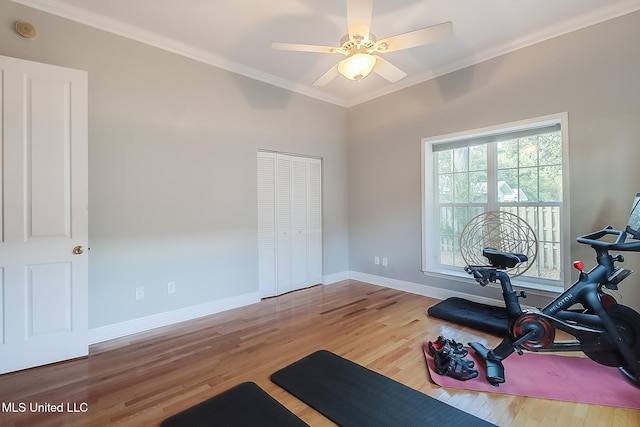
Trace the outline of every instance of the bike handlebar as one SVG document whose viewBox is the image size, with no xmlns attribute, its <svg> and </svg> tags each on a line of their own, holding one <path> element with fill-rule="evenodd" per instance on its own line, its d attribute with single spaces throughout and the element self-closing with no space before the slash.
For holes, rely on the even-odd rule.
<svg viewBox="0 0 640 427">
<path fill-rule="evenodd" d="M 615 250 L 636 252 L 640 252 L 640 240 L 626 243 L 627 235 L 625 231 L 613 229 L 611 226 L 607 226 L 606 228 L 577 238 L 577 242 L 590 245 L 594 248 L 600 248 L 610 250 Z M 602 241 L 601 239 L 607 235 L 611 235 L 618 236 L 614 242 Z"/>
</svg>

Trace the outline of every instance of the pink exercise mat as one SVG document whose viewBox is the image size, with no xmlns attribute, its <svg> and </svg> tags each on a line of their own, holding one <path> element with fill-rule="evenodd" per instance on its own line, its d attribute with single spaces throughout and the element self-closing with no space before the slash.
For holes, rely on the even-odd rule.
<svg viewBox="0 0 640 427">
<path fill-rule="evenodd" d="M 475 367 L 478 371 L 478 378 L 462 381 L 436 373 L 433 359 L 428 352 L 427 342 L 424 342 L 423 349 L 430 375 L 433 382 L 443 387 L 526 396 L 531 397 L 636 409 L 640 409 L 640 388 L 631 383 L 618 369 L 601 365 L 585 357 L 569 357 L 546 353 L 525 353 L 521 356 L 513 354 L 503 361 L 506 382 L 497 387 L 492 386 L 487 380 L 485 366 L 470 348 L 468 357 L 475 361 Z"/>
</svg>

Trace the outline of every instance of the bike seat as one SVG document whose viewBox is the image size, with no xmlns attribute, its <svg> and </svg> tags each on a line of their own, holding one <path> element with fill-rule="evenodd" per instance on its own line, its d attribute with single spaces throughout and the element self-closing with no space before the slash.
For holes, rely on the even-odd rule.
<svg viewBox="0 0 640 427">
<path fill-rule="evenodd" d="M 488 259 L 491 266 L 498 269 L 502 269 L 502 270 L 514 267 L 520 263 L 528 260 L 527 256 L 523 254 L 512 253 L 500 251 L 494 248 L 487 247 L 483 249 L 483 255 Z"/>
</svg>

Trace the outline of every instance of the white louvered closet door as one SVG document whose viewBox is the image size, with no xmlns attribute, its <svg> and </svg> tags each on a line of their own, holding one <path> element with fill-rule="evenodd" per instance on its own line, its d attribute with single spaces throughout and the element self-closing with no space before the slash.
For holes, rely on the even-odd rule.
<svg viewBox="0 0 640 427">
<path fill-rule="evenodd" d="M 261 297 L 271 296 L 302 288 L 322 282 L 322 220 L 321 159 L 262 152 L 258 152 L 258 204 L 259 226 L 259 282 Z"/>
</svg>

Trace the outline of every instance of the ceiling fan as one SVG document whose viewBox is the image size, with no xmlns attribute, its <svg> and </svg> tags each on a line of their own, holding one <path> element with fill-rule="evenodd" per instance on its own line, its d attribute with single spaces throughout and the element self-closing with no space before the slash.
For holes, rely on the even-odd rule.
<svg viewBox="0 0 640 427">
<path fill-rule="evenodd" d="M 405 77 L 406 73 L 381 57 L 379 54 L 411 48 L 450 38 L 453 34 L 451 21 L 386 38 L 378 40 L 370 32 L 370 27 L 373 7 L 372 0 L 347 0 L 347 11 L 348 33 L 341 39 L 339 47 L 300 44 L 280 42 L 272 42 L 272 49 L 281 50 L 321 53 L 336 53 L 346 56 L 312 84 L 316 86 L 325 86 L 339 74 L 351 80 L 359 80 L 364 78 L 373 71 L 390 82 L 395 82 Z"/>
</svg>

